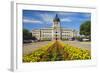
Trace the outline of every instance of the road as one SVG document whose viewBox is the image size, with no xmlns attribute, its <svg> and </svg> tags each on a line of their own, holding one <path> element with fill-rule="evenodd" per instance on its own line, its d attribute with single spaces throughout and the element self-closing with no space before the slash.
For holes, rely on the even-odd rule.
<svg viewBox="0 0 100 73">
<path fill-rule="evenodd" d="M 85 42 L 73 41 L 63 41 L 64 43 L 69 44 L 76 47 L 80 47 L 79 48 L 91 50 L 91 43 L 89 42 Z"/>
<path fill-rule="evenodd" d="M 23 55 L 29 54 L 33 52 L 35 50 L 36 50 L 41 47 L 49 43 L 50 42 L 52 41 L 45 41 L 43 42 L 37 42 L 31 43 L 23 44 Z"/>
</svg>

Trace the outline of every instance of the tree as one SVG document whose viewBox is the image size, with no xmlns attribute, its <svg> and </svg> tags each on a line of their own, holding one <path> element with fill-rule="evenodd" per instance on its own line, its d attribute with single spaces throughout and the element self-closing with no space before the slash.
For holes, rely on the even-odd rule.
<svg viewBox="0 0 100 73">
<path fill-rule="evenodd" d="M 91 22 L 89 21 L 85 21 L 87 22 L 82 23 L 80 27 L 80 35 L 84 35 L 87 36 L 91 35 Z"/>
<path fill-rule="evenodd" d="M 32 38 L 32 33 L 30 32 L 28 31 L 30 30 L 24 29 L 23 30 L 23 40 L 28 40 Z"/>
<path fill-rule="evenodd" d="M 91 34 L 91 21 L 85 21 L 85 22 L 81 24 L 80 29 L 80 35 L 84 35 L 84 36 L 89 38 L 90 40 Z"/>
</svg>

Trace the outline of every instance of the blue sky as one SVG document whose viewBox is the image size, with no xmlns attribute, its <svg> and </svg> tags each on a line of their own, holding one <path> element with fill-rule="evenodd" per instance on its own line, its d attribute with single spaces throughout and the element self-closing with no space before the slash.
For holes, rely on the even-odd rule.
<svg viewBox="0 0 100 73">
<path fill-rule="evenodd" d="M 62 28 L 66 28 L 71 29 L 79 30 L 81 24 L 86 21 L 89 20 L 91 20 L 91 14 L 89 13 L 75 12 L 60 12 L 56 11 L 58 12 L 54 11 L 43 11 L 29 10 L 23 10 L 23 28 L 27 29 L 31 31 L 31 30 L 36 29 L 45 28 L 52 27 L 53 22 L 53 18 L 54 19 L 56 14 L 58 14 L 59 19 L 60 17 L 61 26 Z"/>
</svg>

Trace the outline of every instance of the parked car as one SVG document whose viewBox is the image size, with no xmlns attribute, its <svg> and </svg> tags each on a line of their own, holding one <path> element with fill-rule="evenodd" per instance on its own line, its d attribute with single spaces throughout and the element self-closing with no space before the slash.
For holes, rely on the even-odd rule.
<svg viewBox="0 0 100 73">
<path fill-rule="evenodd" d="M 32 40 L 23 40 L 23 43 L 32 43 Z"/>
<path fill-rule="evenodd" d="M 89 39 L 83 38 L 85 39 L 81 39 L 84 41 L 89 41 Z"/>
</svg>

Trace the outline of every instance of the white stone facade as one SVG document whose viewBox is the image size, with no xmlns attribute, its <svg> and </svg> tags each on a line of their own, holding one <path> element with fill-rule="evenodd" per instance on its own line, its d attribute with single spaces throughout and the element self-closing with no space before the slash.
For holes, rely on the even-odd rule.
<svg viewBox="0 0 100 73">
<path fill-rule="evenodd" d="M 77 31 L 73 29 L 61 28 L 60 24 L 60 20 L 56 14 L 56 17 L 54 18 L 52 27 L 48 28 L 36 29 L 32 30 L 32 36 L 34 36 L 38 39 L 36 40 L 55 40 L 55 39 L 59 40 L 63 40 L 64 38 L 64 40 L 72 38 L 77 36 Z"/>
</svg>

